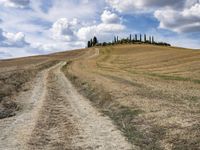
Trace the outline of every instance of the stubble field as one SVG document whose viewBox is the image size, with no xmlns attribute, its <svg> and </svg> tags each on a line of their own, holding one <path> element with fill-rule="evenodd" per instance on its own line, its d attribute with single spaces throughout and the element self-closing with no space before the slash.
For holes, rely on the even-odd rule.
<svg viewBox="0 0 200 150">
<path fill-rule="evenodd" d="M 108 115 L 129 140 L 140 149 L 198 149 L 200 146 L 200 95 L 200 51 L 170 47 L 163 47 L 147 45 L 122 45 L 118 46 L 112 46 L 100 48 L 89 49 L 87 53 L 95 53 L 89 59 L 83 58 L 73 61 L 69 61 L 64 70 L 66 74 L 71 80 L 83 95 L 89 98 L 98 109 Z"/>
</svg>

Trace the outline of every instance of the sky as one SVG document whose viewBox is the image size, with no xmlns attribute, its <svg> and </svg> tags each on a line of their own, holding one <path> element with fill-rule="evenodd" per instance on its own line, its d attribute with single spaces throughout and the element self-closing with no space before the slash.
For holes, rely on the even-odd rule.
<svg viewBox="0 0 200 150">
<path fill-rule="evenodd" d="M 0 59 L 14 58 L 19 57 L 36 55 L 52 53 L 60 51 L 82 48 L 86 47 L 87 42 L 91 37 L 96 36 L 101 41 L 112 41 L 114 36 L 124 37 L 130 34 L 140 34 L 154 35 L 157 41 L 161 41 L 168 42 L 174 46 L 190 48 L 200 49 L 200 0 L 119 0 L 40 0 L 0 0 Z"/>
</svg>

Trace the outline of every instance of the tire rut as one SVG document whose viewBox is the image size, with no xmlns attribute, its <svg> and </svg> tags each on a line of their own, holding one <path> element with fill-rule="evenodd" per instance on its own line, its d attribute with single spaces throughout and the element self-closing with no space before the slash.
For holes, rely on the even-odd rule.
<svg viewBox="0 0 200 150">
<path fill-rule="evenodd" d="M 60 66 L 50 71 L 47 80 L 47 90 L 46 97 L 43 103 L 43 106 L 39 114 L 40 114 L 34 130 L 33 131 L 31 138 L 29 142 L 29 149 L 60 149 L 58 150 L 67 149 L 79 150 L 82 149 L 96 149 L 109 150 L 113 149 L 116 150 L 120 150 L 133 149 L 130 145 L 121 134 L 119 130 L 114 126 L 109 118 L 104 116 L 100 113 L 91 105 L 89 101 L 79 94 L 69 81 L 59 69 L 65 64 L 61 63 Z"/>
<path fill-rule="evenodd" d="M 52 69 L 49 73 L 47 80 L 47 91 L 46 96 L 43 103 L 43 106 L 39 113 L 40 115 L 37 121 L 35 128 L 32 133 L 31 137 L 28 144 L 29 144 L 29 149 L 60 149 L 58 150 L 65 149 L 72 149 L 71 145 L 71 137 L 73 134 L 77 134 L 75 128 L 74 124 L 71 122 L 69 117 L 71 112 L 67 111 L 71 108 L 70 107 L 68 103 L 61 93 L 57 83 L 58 77 L 54 73 Z"/>
<path fill-rule="evenodd" d="M 126 140 L 118 129 L 113 125 L 111 120 L 108 117 L 104 116 L 92 106 L 89 100 L 80 95 L 61 71 L 61 67 L 66 63 L 60 63 L 40 73 L 33 85 L 33 89 L 25 94 L 22 94 L 18 99 L 24 102 L 25 110 L 16 116 L 0 122 L 0 129 L 4 132 L 0 136 L 0 149 L 13 150 L 19 149 L 36 150 L 97 150 L 128 150 L 133 148 Z"/>
</svg>

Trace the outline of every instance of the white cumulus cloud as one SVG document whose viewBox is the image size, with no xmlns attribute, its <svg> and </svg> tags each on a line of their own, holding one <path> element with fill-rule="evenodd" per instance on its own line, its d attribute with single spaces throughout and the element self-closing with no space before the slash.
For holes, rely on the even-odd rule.
<svg viewBox="0 0 200 150">
<path fill-rule="evenodd" d="M 177 1 L 171 0 L 123 0 L 125 1 L 117 0 L 106 0 L 106 1 L 110 6 L 116 10 L 121 13 L 138 15 L 138 13 L 153 13 L 155 18 L 160 22 L 159 28 L 166 29 L 176 32 L 180 33 L 183 32 L 196 32 L 200 31 L 200 0 L 175 0 Z"/>
<path fill-rule="evenodd" d="M 125 28 L 125 26 L 124 25 L 120 23 L 120 17 L 116 14 L 110 11 L 106 10 L 102 13 L 101 18 L 101 20 L 102 22 L 96 25 L 94 25 L 83 27 L 78 30 L 77 35 L 81 40 L 87 40 L 94 36 L 98 36 L 101 39 L 103 36 L 106 40 L 106 37 L 113 36 L 113 34 L 118 33 L 124 30 Z"/>
<path fill-rule="evenodd" d="M 98 36 L 100 38 L 104 38 L 102 37 L 106 34 L 112 34 L 110 35 L 116 34 L 124 30 L 125 28 L 126 27 L 120 24 L 106 24 L 102 23 L 98 25 L 89 26 L 87 27 L 83 27 L 78 30 L 77 35 L 78 36 L 80 40 L 87 40 L 94 36 Z"/>
<path fill-rule="evenodd" d="M 129 13 L 127 14 L 142 12 L 142 13 L 145 12 L 153 11 L 155 9 L 163 7 L 179 7 L 179 8 L 183 6 L 184 2 L 184 0 L 175 0 L 177 1 L 171 0 L 106 0 L 107 3 L 112 7 L 118 11 L 124 13 Z"/>
<path fill-rule="evenodd" d="M 170 8 L 166 9 L 162 9 L 155 11 L 154 16 L 158 19 L 160 23 L 159 27 L 161 28 L 170 30 L 181 33 L 182 32 L 193 32 L 200 31 L 200 2 L 196 3 L 195 3 L 186 7 L 182 10 L 180 11 Z"/>
<path fill-rule="evenodd" d="M 104 11 L 101 16 L 101 18 L 102 22 L 106 24 L 110 24 L 119 23 L 120 19 L 117 14 L 110 12 L 112 11 L 105 10 Z"/>
<path fill-rule="evenodd" d="M 30 0 L 1 0 L 0 3 L 2 5 L 6 7 L 21 8 L 27 8 L 29 6 Z"/>
<path fill-rule="evenodd" d="M 25 38 L 25 34 L 21 32 L 16 33 L 6 32 L 1 29 L 0 30 L 0 46 L 7 47 L 24 47 L 30 44 L 27 42 L 26 42 Z"/>
<path fill-rule="evenodd" d="M 53 38 L 57 40 L 72 41 L 75 37 L 75 31 L 74 31 L 76 26 L 78 23 L 77 19 L 72 19 L 74 20 L 70 21 L 66 18 L 61 18 L 58 20 L 53 24 L 51 29 Z"/>
</svg>

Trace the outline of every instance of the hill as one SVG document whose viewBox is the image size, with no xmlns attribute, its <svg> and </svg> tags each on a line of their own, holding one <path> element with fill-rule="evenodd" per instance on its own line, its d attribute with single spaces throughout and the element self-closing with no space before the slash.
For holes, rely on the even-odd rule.
<svg viewBox="0 0 200 150">
<path fill-rule="evenodd" d="M 148 149 L 198 149 L 200 146 L 200 117 L 200 91 L 200 51 L 196 50 L 171 47 L 167 47 L 144 44 L 119 45 L 100 47 L 94 47 L 86 49 L 52 54 L 47 55 L 0 61 L 0 131 L 4 134 L 1 134 L 0 148 L 10 148 L 16 147 L 20 149 L 48 149 L 52 148 L 57 149 L 76 149 L 80 148 L 85 149 L 89 148 L 94 149 L 102 147 L 112 149 Z M 127 138 L 128 142 L 124 139 Z"/>
<path fill-rule="evenodd" d="M 99 56 L 89 59 L 82 59 L 70 62 L 66 70 L 67 75 L 80 91 L 80 92 L 86 96 L 101 110 L 112 119 L 122 132 L 127 136 L 129 140 L 141 149 L 196 149 L 200 146 L 199 129 L 200 121 L 199 117 L 200 95 L 200 51 L 180 48 L 145 45 L 118 45 L 99 48 Z M 91 49 L 88 51 L 97 51 L 97 50 Z"/>
</svg>

